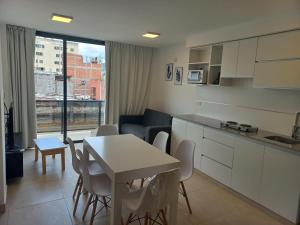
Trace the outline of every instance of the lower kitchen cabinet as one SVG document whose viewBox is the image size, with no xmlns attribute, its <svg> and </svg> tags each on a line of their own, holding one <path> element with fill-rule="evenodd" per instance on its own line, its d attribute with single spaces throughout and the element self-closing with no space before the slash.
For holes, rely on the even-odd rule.
<svg viewBox="0 0 300 225">
<path fill-rule="evenodd" d="M 187 136 L 186 138 L 195 142 L 196 146 L 195 145 L 194 160 L 194 168 L 201 170 L 201 155 L 203 151 L 203 144 L 202 146 L 203 138 L 203 126 L 197 124 L 191 123 L 190 124 L 188 121 L 186 130 L 187 132 Z"/>
<path fill-rule="evenodd" d="M 178 146 L 180 142 L 186 138 L 186 132 L 187 122 L 179 119 L 173 118 L 172 124 L 172 128 L 171 145 L 171 155 L 174 155 Z"/>
<path fill-rule="evenodd" d="M 237 138 L 235 148 L 234 154 L 234 158 L 232 172 L 232 180 L 231 187 L 238 192 L 255 201 L 258 201 L 260 189 L 262 173 L 264 154 L 264 145 L 262 145 L 239 138 Z"/>
<path fill-rule="evenodd" d="M 261 204 L 295 223 L 297 222 L 299 204 L 300 186 L 300 158 L 299 154 L 279 150 L 274 148 L 267 147 L 265 148 L 264 163 L 262 177 L 261 191 L 260 196 L 260 202 Z"/>
<path fill-rule="evenodd" d="M 201 159 L 201 168 L 202 172 L 213 178 L 223 184 L 227 186 L 230 186 L 231 180 L 231 168 L 228 167 L 218 162 L 203 155 Z"/>
</svg>

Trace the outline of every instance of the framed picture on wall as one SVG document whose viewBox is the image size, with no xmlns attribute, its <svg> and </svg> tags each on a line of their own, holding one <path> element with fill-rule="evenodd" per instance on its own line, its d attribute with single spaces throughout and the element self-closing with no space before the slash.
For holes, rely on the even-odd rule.
<svg viewBox="0 0 300 225">
<path fill-rule="evenodd" d="M 173 63 L 170 63 L 166 65 L 166 75 L 165 80 L 168 81 L 172 81 L 173 77 Z"/>
<path fill-rule="evenodd" d="M 177 85 L 182 85 L 183 68 L 184 67 L 176 67 L 175 70 L 175 75 L 174 84 Z"/>
</svg>

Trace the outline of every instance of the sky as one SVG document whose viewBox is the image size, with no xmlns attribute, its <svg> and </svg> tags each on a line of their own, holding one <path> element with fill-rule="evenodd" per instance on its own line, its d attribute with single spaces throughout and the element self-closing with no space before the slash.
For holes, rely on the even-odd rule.
<svg viewBox="0 0 300 225">
<path fill-rule="evenodd" d="M 105 62 L 105 46 L 101 45 L 88 44 L 84 43 L 77 43 L 79 44 L 78 46 L 79 54 L 84 55 L 82 56 L 93 57 L 101 57 L 99 58 L 103 61 L 101 62 Z"/>
</svg>

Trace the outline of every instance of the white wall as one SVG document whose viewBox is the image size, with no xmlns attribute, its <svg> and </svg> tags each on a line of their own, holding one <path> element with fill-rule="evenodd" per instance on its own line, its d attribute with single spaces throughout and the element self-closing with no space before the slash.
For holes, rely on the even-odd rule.
<svg viewBox="0 0 300 225">
<path fill-rule="evenodd" d="M 2 53 L 2 49 L 0 44 L 0 205 L 5 204 L 6 202 L 6 187 L 5 168 L 5 152 L 4 145 L 5 147 L 4 138 L 4 132 L 5 134 L 4 127 L 4 116 L 3 101 L 4 103 L 3 94 L 3 72 Z M 3 35 L 0 29 L 0 42 L 2 41 Z M 2 26 L 1 23 L 0 26 Z"/>
<path fill-rule="evenodd" d="M 233 82 L 232 86 L 226 87 L 201 86 L 186 84 L 186 80 L 188 60 L 188 49 L 186 45 L 190 46 L 191 42 L 196 45 L 208 44 L 211 39 L 213 43 L 222 41 L 221 38 L 226 38 L 223 40 L 237 39 L 243 37 L 247 37 L 244 32 L 248 27 L 241 29 L 240 34 L 237 29 L 231 38 L 229 32 L 224 28 L 200 35 L 195 35 L 188 39 L 187 42 L 180 45 L 164 48 L 156 49 L 154 56 L 154 61 L 152 67 L 152 86 L 149 107 L 173 114 L 186 113 L 195 113 L 224 120 L 234 120 L 243 123 L 247 123 L 258 126 L 262 129 L 268 130 L 279 133 L 290 135 L 295 118 L 295 113 L 300 110 L 300 91 L 290 90 L 282 90 L 256 89 L 252 88 L 252 79 L 239 79 Z M 164 81 L 166 63 L 173 63 L 177 66 L 184 66 L 183 86 L 175 86 L 173 82 Z M 258 33 L 252 32 L 252 34 L 260 35 L 262 31 L 267 33 L 288 29 L 298 24 L 300 28 L 300 18 L 298 15 L 299 22 L 295 22 L 294 17 L 289 22 L 285 20 L 285 27 L 281 22 L 276 29 L 275 25 L 268 27 L 269 23 L 265 23 L 265 27 L 259 26 Z M 202 101 L 202 103 L 197 102 L 197 100 Z"/>
</svg>

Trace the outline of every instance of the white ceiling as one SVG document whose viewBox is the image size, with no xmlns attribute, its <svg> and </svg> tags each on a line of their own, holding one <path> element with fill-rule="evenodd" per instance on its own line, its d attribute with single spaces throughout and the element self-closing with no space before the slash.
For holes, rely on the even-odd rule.
<svg viewBox="0 0 300 225">
<path fill-rule="evenodd" d="M 0 0 L 0 22 L 26 26 L 41 30 L 103 40 L 112 40 L 150 46 L 161 46 L 184 42 L 186 38 L 189 34 L 197 33 L 225 26 L 258 20 L 268 17 L 273 17 L 281 14 L 296 13 L 300 13 L 300 0 L 184 0 L 84 0 Z M 70 24 L 60 24 L 50 21 L 50 17 L 52 13 L 64 14 L 74 17 L 74 21 Z M 142 38 L 141 34 L 147 31 L 162 33 L 159 39 L 151 40 Z"/>
</svg>

